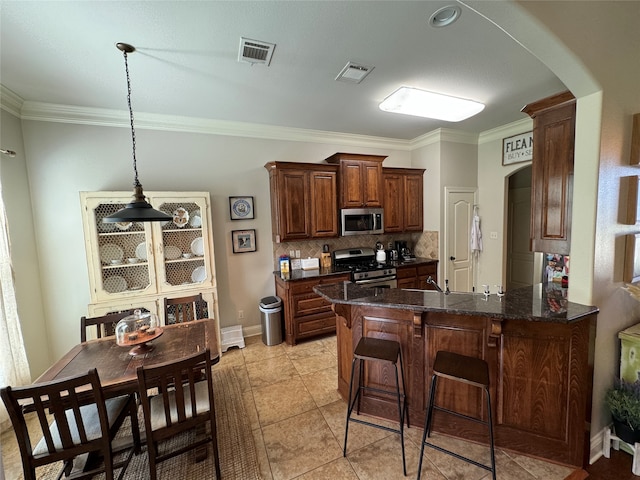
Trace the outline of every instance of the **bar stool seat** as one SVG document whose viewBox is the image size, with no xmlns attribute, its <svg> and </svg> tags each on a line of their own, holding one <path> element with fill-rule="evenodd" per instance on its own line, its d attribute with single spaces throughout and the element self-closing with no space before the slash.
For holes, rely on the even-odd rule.
<svg viewBox="0 0 640 480">
<path fill-rule="evenodd" d="M 401 350 L 399 342 L 369 337 L 362 337 L 354 350 L 349 388 L 348 404 L 343 453 L 343 457 L 346 457 L 349 422 L 354 422 L 400 434 L 402 450 L 403 472 L 406 477 L 406 467 L 404 441 L 404 423 L 406 417 L 407 427 L 410 428 L 405 387 L 405 382 Z M 399 421 L 399 428 L 397 429 L 356 418 L 350 417 L 357 402 L 357 413 L 360 414 L 360 400 L 362 391 L 372 391 L 397 398 Z M 393 365 L 395 369 L 395 391 L 365 386 L 363 382 L 363 361 L 382 362 L 387 362 Z M 359 364 L 358 386 L 354 397 L 352 395 L 354 379 L 357 360 Z M 402 394 L 400 390 L 399 377 L 402 381 Z M 398 362 L 400 366 L 400 377 L 398 373 Z"/>
<path fill-rule="evenodd" d="M 491 472 L 493 480 L 496 480 L 495 460 L 493 426 L 489 387 L 489 374 L 488 365 L 484 360 L 446 351 L 438 351 L 435 359 L 426 419 L 421 446 L 417 478 L 419 480 L 421 475 L 424 447 L 428 446 L 446 454 L 450 455 Z M 446 412 L 453 415 L 488 426 L 490 441 L 491 466 L 483 464 L 464 456 L 431 443 L 426 440 L 430 435 L 434 409 Z M 488 420 L 485 421 L 435 405 L 437 381 L 438 377 L 447 378 L 451 380 L 468 384 L 483 389 L 486 395 Z"/>
</svg>

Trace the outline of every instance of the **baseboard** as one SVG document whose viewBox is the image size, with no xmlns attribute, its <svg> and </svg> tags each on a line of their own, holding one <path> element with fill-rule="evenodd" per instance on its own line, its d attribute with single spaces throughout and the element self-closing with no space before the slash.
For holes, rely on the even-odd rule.
<svg viewBox="0 0 640 480">
<path fill-rule="evenodd" d="M 600 458 L 603 456 L 604 447 L 603 442 L 604 434 L 610 427 L 608 424 L 595 435 L 591 437 L 590 441 L 589 464 L 593 464 Z"/>
<path fill-rule="evenodd" d="M 262 334 L 262 329 L 261 325 L 253 325 L 248 327 L 244 326 L 243 327 L 243 333 L 244 337 L 248 337 L 260 335 Z"/>
</svg>

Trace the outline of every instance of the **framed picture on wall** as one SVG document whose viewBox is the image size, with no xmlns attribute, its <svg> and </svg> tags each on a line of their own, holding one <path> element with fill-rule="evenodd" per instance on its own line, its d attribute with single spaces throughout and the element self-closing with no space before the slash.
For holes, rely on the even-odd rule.
<svg viewBox="0 0 640 480">
<path fill-rule="evenodd" d="M 640 234 L 630 234 L 626 235 L 626 251 L 624 267 L 624 281 L 628 283 L 634 283 L 640 281 Z"/>
<path fill-rule="evenodd" d="M 502 163 L 504 166 L 508 165 L 532 160 L 533 146 L 533 131 L 527 132 L 503 139 L 503 158 Z"/>
<path fill-rule="evenodd" d="M 256 232 L 254 228 L 249 230 L 236 230 L 232 231 L 232 239 L 233 253 L 239 253 L 254 252 L 257 250 L 256 241 Z"/>
<path fill-rule="evenodd" d="M 236 196 L 232 197 L 229 197 L 230 209 L 230 216 L 231 220 L 253 219 L 254 217 L 253 196 Z"/>
</svg>

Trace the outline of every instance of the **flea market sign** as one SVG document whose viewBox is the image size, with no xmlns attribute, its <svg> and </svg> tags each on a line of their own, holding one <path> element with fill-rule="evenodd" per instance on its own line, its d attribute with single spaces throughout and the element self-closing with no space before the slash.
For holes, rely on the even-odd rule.
<svg viewBox="0 0 640 480">
<path fill-rule="evenodd" d="M 503 139 L 503 165 L 507 165 L 532 160 L 533 146 L 533 132 L 531 131 Z"/>
</svg>

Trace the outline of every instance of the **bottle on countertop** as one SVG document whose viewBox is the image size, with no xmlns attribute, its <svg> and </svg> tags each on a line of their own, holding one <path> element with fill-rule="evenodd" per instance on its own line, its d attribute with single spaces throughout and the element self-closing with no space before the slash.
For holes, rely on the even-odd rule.
<svg viewBox="0 0 640 480">
<path fill-rule="evenodd" d="M 332 266 L 331 255 L 328 244 L 324 244 L 323 246 L 323 250 L 321 254 L 321 267 L 324 268 L 329 268 Z"/>
<path fill-rule="evenodd" d="M 285 275 L 290 273 L 290 266 L 289 257 L 285 255 L 283 255 L 279 257 L 279 261 L 280 273 Z"/>
</svg>

